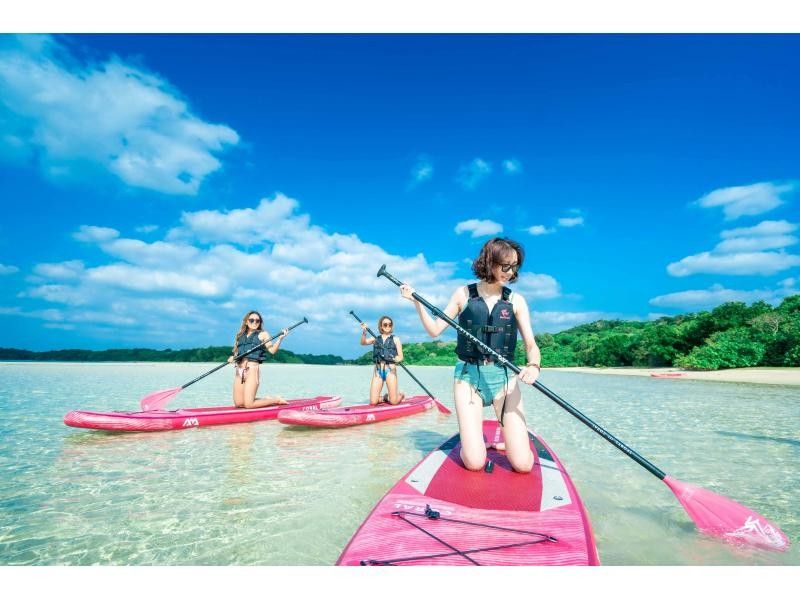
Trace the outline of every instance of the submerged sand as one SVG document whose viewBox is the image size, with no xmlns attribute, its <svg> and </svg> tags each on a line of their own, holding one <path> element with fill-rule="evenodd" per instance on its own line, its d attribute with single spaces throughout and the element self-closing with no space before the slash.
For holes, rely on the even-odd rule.
<svg viewBox="0 0 800 598">
<path fill-rule="evenodd" d="M 763 367 L 730 369 L 713 371 L 693 371 L 674 368 L 642 368 L 624 367 L 614 368 L 572 367 L 548 368 L 548 370 L 607 375 L 640 376 L 651 377 L 666 380 L 705 380 L 723 382 L 788 385 L 800 386 L 800 368 L 789 367 L 781 368 L 769 368 Z"/>
</svg>

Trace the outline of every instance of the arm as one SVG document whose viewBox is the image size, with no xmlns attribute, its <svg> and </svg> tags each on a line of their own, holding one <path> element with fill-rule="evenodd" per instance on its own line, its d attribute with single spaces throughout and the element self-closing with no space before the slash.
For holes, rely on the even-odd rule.
<svg viewBox="0 0 800 598">
<path fill-rule="evenodd" d="M 398 337 L 394 336 L 394 343 L 397 350 L 397 355 L 395 359 L 395 363 L 399 363 L 403 361 L 404 357 L 403 353 L 402 344 Z"/>
<path fill-rule="evenodd" d="M 367 331 L 366 333 L 367 325 L 363 322 L 361 323 L 362 333 L 360 339 L 360 345 L 369 345 L 374 344 L 375 340 L 374 338 L 366 338 Z"/>
<path fill-rule="evenodd" d="M 447 322 L 438 318 L 434 319 L 419 301 L 413 298 L 414 289 L 408 285 L 403 284 L 400 288 L 402 296 L 414 303 L 423 326 L 430 336 L 435 338 L 441 334 L 448 326 Z M 466 300 L 466 295 L 464 287 L 459 287 L 453 294 L 444 312 L 449 318 L 454 319 L 460 311 Z"/>
<path fill-rule="evenodd" d="M 528 384 L 533 384 L 539 376 L 541 372 L 541 353 L 534 336 L 532 329 L 529 309 L 526 301 L 523 296 L 515 293 L 512 299 L 515 317 L 516 317 L 519 330 L 526 348 L 526 365 L 522 367 L 519 375 L 519 379 Z"/>
<path fill-rule="evenodd" d="M 283 329 L 280 335 L 275 342 L 266 342 L 265 347 L 270 354 L 274 355 L 278 350 L 282 341 L 289 333 L 288 329 Z M 271 337 L 265 329 L 263 332 L 259 334 L 259 340 L 266 341 Z"/>
</svg>

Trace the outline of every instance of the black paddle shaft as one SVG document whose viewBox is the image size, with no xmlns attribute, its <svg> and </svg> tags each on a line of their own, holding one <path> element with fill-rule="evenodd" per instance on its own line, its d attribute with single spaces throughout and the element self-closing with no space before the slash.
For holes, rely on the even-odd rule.
<svg viewBox="0 0 800 598">
<path fill-rule="evenodd" d="M 431 398 L 436 399 L 431 393 L 410 371 L 403 363 L 399 362 L 396 364 L 401 366 L 406 373 L 416 381 L 419 385 Z M 351 310 L 349 313 L 360 323 L 364 322 Z M 378 338 L 367 325 L 366 331 L 374 338 Z"/>
<path fill-rule="evenodd" d="M 235 357 L 234 362 L 259 349 L 263 346 L 281 336 L 282 332 L 275 335 L 244 353 Z M 227 361 L 187 383 L 181 386 L 181 390 L 189 386 L 209 375 L 228 365 Z M 304 317 L 303 319 L 287 328 L 288 331 L 300 325 L 309 321 Z"/>
<path fill-rule="evenodd" d="M 537 380 L 533 385 L 538 390 L 625 454 L 646 469 L 652 474 L 662 480 L 666 477 L 666 473 L 661 470 L 645 458 L 603 428 Z M 430 303 L 414 291 L 411 296 L 429 309 L 432 314 L 445 321 L 459 333 L 478 345 L 483 349 L 493 355 L 499 363 L 507 367 L 517 374 L 521 371 L 519 367 L 505 358 L 483 342 L 467 331 L 441 310 Z M 383 276 L 399 287 L 404 284 L 386 271 L 386 266 L 382 265 L 377 274 L 378 277 Z"/>
</svg>

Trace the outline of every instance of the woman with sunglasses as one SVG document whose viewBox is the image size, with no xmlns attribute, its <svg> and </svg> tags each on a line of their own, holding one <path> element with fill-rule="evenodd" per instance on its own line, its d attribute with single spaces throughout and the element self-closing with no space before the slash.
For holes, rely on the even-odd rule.
<svg viewBox="0 0 800 598">
<path fill-rule="evenodd" d="M 480 281 L 456 289 L 444 311 L 447 316 L 458 321 L 463 328 L 513 363 L 518 331 L 526 347 L 527 362 L 516 377 L 492 355 L 462 335 L 458 336 L 456 351 L 458 358 L 454 374 L 454 399 L 462 444 L 461 457 L 466 468 L 477 471 L 484 467 L 486 459 L 486 445 L 483 438 L 483 408 L 492 405 L 503 430 L 504 443 L 498 443 L 496 448 L 504 450 L 514 470 L 523 473 L 530 472 L 534 461 L 529 442 L 520 389 L 516 379 L 532 385 L 540 374 L 541 355 L 532 331 L 529 309 L 523 296 L 505 285 L 516 281 L 524 259 L 524 251 L 521 245 L 509 239 L 494 238 L 484 244 L 471 269 Z M 438 337 L 448 326 L 445 321 L 431 316 L 421 303 L 412 297 L 413 288 L 405 284 L 400 287 L 401 296 L 414 302 L 423 326 L 432 337 Z"/>
<path fill-rule="evenodd" d="M 388 316 L 382 316 L 378 321 L 379 334 L 374 338 L 366 339 L 367 325 L 361 322 L 362 334 L 360 340 L 360 345 L 373 345 L 373 359 L 375 366 L 370 388 L 370 405 L 377 405 L 381 400 L 381 392 L 385 383 L 388 392 L 383 399 L 393 405 L 400 403 L 404 397 L 404 393 L 399 393 L 395 364 L 403 360 L 402 344 L 399 338 L 393 335 L 393 320 Z"/>
<path fill-rule="evenodd" d="M 268 350 L 273 356 L 277 351 L 281 342 L 288 333 L 288 329 L 283 329 L 281 334 L 275 342 L 266 342 L 270 337 L 267 331 L 262 328 L 262 317 L 257 311 L 251 311 L 244 317 L 239 331 L 236 335 L 232 355 L 227 361 L 232 363 L 237 355 L 241 355 L 260 345 L 260 348 L 237 361 L 235 371 L 233 389 L 233 400 L 236 407 L 243 408 L 256 408 L 288 403 L 285 399 L 278 397 L 255 398 L 260 381 L 260 365 L 263 361 Z"/>
</svg>

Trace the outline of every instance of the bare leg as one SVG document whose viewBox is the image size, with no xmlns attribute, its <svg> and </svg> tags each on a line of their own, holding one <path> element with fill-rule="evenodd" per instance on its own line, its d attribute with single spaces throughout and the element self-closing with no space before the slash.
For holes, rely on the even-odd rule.
<svg viewBox="0 0 800 598">
<path fill-rule="evenodd" d="M 514 469 L 520 473 L 527 473 L 531 471 L 534 461 L 534 457 L 530 445 L 523 409 L 521 393 L 515 376 L 509 378 L 508 393 L 506 399 L 505 413 L 503 417 L 503 434 L 505 441 L 506 456 Z M 501 413 L 504 393 L 500 392 L 495 398 L 493 403 L 498 419 Z"/>
<path fill-rule="evenodd" d="M 239 408 L 243 408 L 245 405 L 244 392 L 245 386 L 241 380 L 241 376 L 238 370 L 236 368 L 234 371 L 233 390 L 233 400 L 235 407 Z"/>
<path fill-rule="evenodd" d="M 398 382 L 396 372 L 396 366 L 389 366 L 391 370 L 387 376 L 386 383 L 388 391 L 388 400 L 390 404 L 395 405 L 399 404 L 405 396 L 401 393 L 398 393 L 397 386 L 398 388 Z"/>
<path fill-rule="evenodd" d="M 384 382 L 379 373 L 378 373 L 377 366 L 373 373 L 370 388 L 370 405 L 374 406 L 379 404 L 381 400 L 380 394 L 383 387 Z"/>
<path fill-rule="evenodd" d="M 483 437 L 483 404 L 481 398 L 473 387 L 464 381 L 456 380 L 454 384 L 454 399 L 462 447 L 461 452 L 461 458 L 466 468 L 473 471 L 483 470 L 486 460 L 486 449 Z"/>
</svg>

